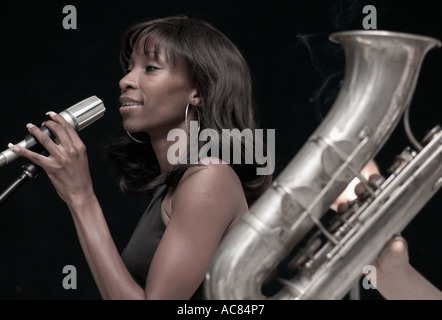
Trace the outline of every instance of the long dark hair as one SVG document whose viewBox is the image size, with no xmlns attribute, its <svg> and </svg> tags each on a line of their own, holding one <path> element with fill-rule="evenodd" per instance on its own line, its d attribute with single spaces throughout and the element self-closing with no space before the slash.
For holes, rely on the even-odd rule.
<svg viewBox="0 0 442 320">
<path fill-rule="evenodd" d="M 179 59 L 187 64 L 191 74 L 191 79 L 196 83 L 203 105 L 199 107 L 200 119 L 200 129 L 210 128 L 216 130 L 220 137 L 219 146 L 227 142 L 222 139 L 222 129 L 249 129 L 255 133 L 256 122 L 253 103 L 252 84 L 249 67 L 239 50 L 226 36 L 205 21 L 184 16 L 176 16 L 139 22 L 130 27 L 123 36 L 120 58 L 123 69 L 127 69 L 129 57 L 135 49 L 146 52 L 151 48 L 156 52 L 163 52 L 168 60 L 174 63 Z M 127 194 L 151 193 L 161 184 L 176 186 L 189 165 L 176 165 L 169 173 L 161 174 L 154 152 L 150 144 L 138 144 L 125 135 L 109 146 L 108 155 L 115 165 L 116 172 L 120 187 Z M 239 177 L 249 204 L 258 198 L 267 187 L 272 179 L 271 175 L 256 175 L 256 168 L 261 166 L 254 159 L 252 164 L 234 164 L 230 164 Z M 242 159 L 244 159 L 244 144 L 242 140 Z"/>
</svg>

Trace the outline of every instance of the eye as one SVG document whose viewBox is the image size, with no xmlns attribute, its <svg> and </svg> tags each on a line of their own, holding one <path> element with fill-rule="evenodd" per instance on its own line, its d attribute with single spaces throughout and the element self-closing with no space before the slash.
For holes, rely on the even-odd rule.
<svg viewBox="0 0 442 320">
<path fill-rule="evenodd" d="M 146 66 L 145 71 L 147 72 L 151 72 L 159 69 L 160 68 L 151 65 L 147 65 L 149 66 Z"/>
</svg>

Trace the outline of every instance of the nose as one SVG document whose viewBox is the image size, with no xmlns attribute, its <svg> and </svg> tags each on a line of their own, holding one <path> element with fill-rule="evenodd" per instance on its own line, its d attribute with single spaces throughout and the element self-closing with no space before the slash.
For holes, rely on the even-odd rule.
<svg viewBox="0 0 442 320">
<path fill-rule="evenodd" d="M 133 89 L 137 88 L 137 82 L 135 74 L 136 73 L 132 70 L 131 69 L 119 82 L 119 86 L 122 91 L 128 89 Z"/>
</svg>

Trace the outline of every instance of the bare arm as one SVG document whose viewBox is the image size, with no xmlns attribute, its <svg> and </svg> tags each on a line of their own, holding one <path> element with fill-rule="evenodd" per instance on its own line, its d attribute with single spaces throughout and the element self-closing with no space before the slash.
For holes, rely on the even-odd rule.
<svg viewBox="0 0 442 320">
<path fill-rule="evenodd" d="M 123 262 L 110 233 L 99 203 L 94 194 L 89 197 L 68 205 L 71 212 L 76 229 L 79 241 L 88 264 L 97 286 L 103 299 L 128 299 L 133 300 L 146 298 L 143 290 L 133 279 Z"/>
<path fill-rule="evenodd" d="M 230 166 L 223 164 L 215 164 L 188 169 L 173 194 L 171 204 L 172 209 L 167 227 L 152 262 L 146 282 L 146 297 L 156 299 L 189 299 L 203 281 L 210 262 L 222 238 L 239 217 L 247 211 L 247 205 L 240 182 Z"/>
<path fill-rule="evenodd" d="M 54 142 L 34 126 L 29 126 L 29 130 L 51 154 L 48 158 L 17 146 L 14 150 L 43 168 L 60 196 L 69 207 L 83 251 L 101 295 L 105 299 L 189 299 L 202 282 L 211 259 L 226 231 L 247 208 L 246 202 L 239 179 L 228 165 L 223 164 L 189 169 L 183 177 L 173 196 L 171 217 L 153 260 L 148 274 L 145 291 L 134 281 L 123 262 L 111 236 L 101 208 L 93 190 L 85 147 L 77 134 L 61 116 L 51 114 L 53 120 L 45 123 L 55 137 Z"/>
<path fill-rule="evenodd" d="M 17 146 L 12 149 L 44 169 L 61 198 L 65 201 L 71 212 L 82 248 L 99 290 L 103 298 L 126 299 L 144 299 L 144 292 L 132 278 L 122 261 L 110 233 L 98 201 L 95 196 L 90 175 L 85 147 L 75 131 L 61 116 L 51 114 L 52 121 L 47 121 L 45 124 L 55 136 L 54 142 L 40 131 L 36 126 L 28 125 L 29 130 L 49 152 L 50 156 L 46 157 Z"/>
</svg>

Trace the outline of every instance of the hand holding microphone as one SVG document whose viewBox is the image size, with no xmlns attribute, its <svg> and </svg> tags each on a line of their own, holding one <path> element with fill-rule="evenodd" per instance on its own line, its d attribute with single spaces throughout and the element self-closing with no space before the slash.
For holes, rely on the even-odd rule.
<svg viewBox="0 0 442 320">
<path fill-rule="evenodd" d="M 102 117 L 105 111 L 105 108 L 101 100 L 95 96 L 92 96 L 80 102 L 61 112 L 60 115 L 77 131 L 81 130 Z M 19 157 L 19 154 L 11 150 L 12 144 L 9 144 L 7 149 L 0 153 L 0 167 L 6 165 Z M 20 142 L 15 144 L 24 148 L 30 149 L 39 143 L 30 133 Z M 53 135 L 46 127 L 41 127 L 42 132 L 49 136 Z"/>
<path fill-rule="evenodd" d="M 47 174 L 59 195 L 64 201 L 68 203 L 79 196 L 92 193 L 92 184 L 88 164 L 86 149 L 83 143 L 76 132 L 81 130 L 101 117 L 104 113 L 105 109 L 101 100 L 94 96 L 80 102 L 58 114 L 54 112 L 47 112 L 51 119 L 45 122 L 42 128 L 29 124 L 27 126 L 30 134 L 23 140 L 19 143 L 15 145 L 11 144 L 9 149 L 4 151 L 0 154 L 0 166 L 8 163 L 20 156 L 24 157 L 43 169 Z M 48 156 L 30 150 L 34 145 L 40 144 L 42 148 L 47 151 Z"/>
</svg>

